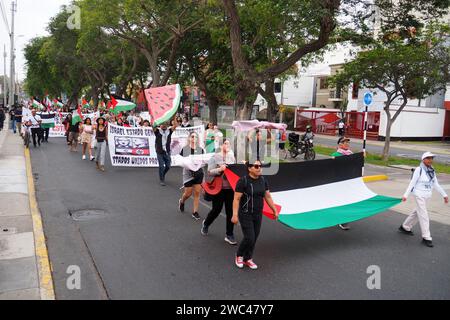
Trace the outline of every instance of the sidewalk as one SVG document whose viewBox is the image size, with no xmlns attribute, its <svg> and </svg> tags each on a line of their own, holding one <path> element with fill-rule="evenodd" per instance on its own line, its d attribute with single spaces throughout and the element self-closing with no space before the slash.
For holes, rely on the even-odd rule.
<svg viewBox="0 0 450 320">
<path fill-rule="evenodd" d="M 411 142 L 405 142 L 391 141 L 391 148 L 403 149 L 404 150 L 423 152 L 429 151 L 433 153 L 450 155 L 450 143 L 440 142 L 417 143 Z M 380 147 L 384 147 L 385 141 L 379 141 L 367 140 L 367 145 L 375 146 Z M 337 141 L 337 137 L 335 136 L 316 134 L 317 137 L 335 142 Z M 351 138 L 352 141 L 363 144 L 363 140 L 355 138 Z"/>
<path fill-rule="evenodd" d="M 31 175 L 31 167 L 29 159 L 29 152 L 27 157 L 19 134 L 14 135 L 8 128 L 8 122 L 5 120 L 5 129 L 0 132 L 0 300 L 54 300 L 53 287 L 45 242 L 43 235 L 42 224 L 35 200 L 33 179 Z"/>
</svg>

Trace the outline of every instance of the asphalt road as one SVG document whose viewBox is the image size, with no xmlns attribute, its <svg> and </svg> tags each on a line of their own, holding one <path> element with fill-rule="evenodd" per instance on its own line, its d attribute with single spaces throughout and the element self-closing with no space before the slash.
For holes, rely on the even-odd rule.
<svg viewBox="0 0 450 320">
<path fill-rule="evenodd" d="M 81 153 L 69 153 L 63 139 L 50 139 L 50 143 L 31 151 L 39 206 L 43 217 L 58 299 L 308 299 L 450 299 L 450 226 L 433 223 L 431 227 L 436 247 L 432 249 L 422 246 L 417 228 L 415 237 L 404 236 L 396 231 L 405 216 L 390 211 L 352 224 L 352 229 L 346 232 L 336 228 L 317 231 L 295 231 L 275 222 L 264 220 L 262 232 L 255 253 L 255 260 L 260 266 L 259 271 L 239 270 L 233 265 L 236 248 L 224 243 L 225 221 L 221 216 L 210 229 L 209 237 L 200 236 L 200 222 L 193 221 L 188 213 L 180 214 L 177 210 L 181 181 L 181 169 L 175 168 L 168 174 L 168 187 L 159 187 L 156 169 L 111 168 L 108 159 L 105 173 L 96 172 L 94 163 L 81 160 Z M 367 267 L 378 265 L 381 271 L 381 290 L 367 289 Z M 67 290 L 67 277 L 68 266 L 78 266 L 81 271 L 81 290 Z M 74 221 L 70 214 L 83 209 L 103 210 L 104 214 L 81 221 Z M 202 205 L 201 216 L 206 217 L 208 208 Z M 236 235 L 241 240 L 241 231 L 237 228 Z"/>
<path fill-rule="evenodd" d="M 423 153 L 422 151 L 409 150 L 405 149 L 396 148 L 391 146 L 390 153 L 393 156 L 395 156 L 420 160 Z M 338 139 L 336 136 L 336 141 L 316 136 L 314 140 L 316 144 L 333 147 L 335 147 Z M 435 161 L 441 163 L 450 165 L 450 155 L 446 154 L 442 154 L 437 153 L 436 156 Z M 383 148 L 384 147 L 367 144 L 367 151 L 373 153 L 378 154 L 382 154 Z M 363 144 L 360 142 L 353 140 L 351 143 L 352 150 L 362 150 Z M 448 148 L 450 151 L 450 143 Z"/>
</svg>

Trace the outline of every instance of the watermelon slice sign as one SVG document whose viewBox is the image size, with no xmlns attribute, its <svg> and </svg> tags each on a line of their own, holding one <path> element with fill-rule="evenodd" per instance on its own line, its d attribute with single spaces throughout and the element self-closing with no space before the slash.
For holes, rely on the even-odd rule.
<svg viewBox="0 0 450 320">
<path fill-rule="evenodd" d="M 177 85 L 173 85 L 162 87 L 152 88 L 145 90 L 145 94 L 147 99 L 149 112 L 152 117 L 154 122 L 153 125 L 156 126 L 160 125 L 170 120 L 176 113 L 179 107 L 182 94 L 180 84 L 175 84 Z"/>
</svg>

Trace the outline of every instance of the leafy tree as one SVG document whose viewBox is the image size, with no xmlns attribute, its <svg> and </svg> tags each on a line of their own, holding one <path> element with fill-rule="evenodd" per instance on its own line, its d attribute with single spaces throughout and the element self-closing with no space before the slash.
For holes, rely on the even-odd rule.
<svg viewBox="0 0 450 320">
<path fill-rule="evenodd" d="M 450 29 L 446 26 L 429 26 L 429 28 L 417 33 L 411 39 L 393 38 L 385 39 L 372 46 L 369 50 L 361 51 L 355 59 L 345 65 L 343 70 L 336 75 L 330 82 L 337 84 L 359 83 L 361 87 L 379 90 L 387 96 L 384 108 L 387 118 L 386 139 L 382 158 L 386 161 L 389 155 L 391 130 L 393 124 L 404 109 L 410 99 L 422 99 L 445 89 L 446 83 L 450 82 L 450 50 L 448 43 Z M 391 110 L 391 106 L 395 101 L 401 105 L 395 112 Z"/>
<path fill-rule="evenodd" d="M 78 2 L 82 9 L 82 18 L 85 23 L 102 27 L 105 31 L 112 35 L 125 40 L 136 48 L 146 58 L 154 87 L 162 86 L 168 83 L 177 60 L 178 48 L 186 33 L 193 29 L 201 23 L 197 13 L 201 1 L 185 0 L 166 1 L 134 0 L 82 0 Z"/>
</svg>

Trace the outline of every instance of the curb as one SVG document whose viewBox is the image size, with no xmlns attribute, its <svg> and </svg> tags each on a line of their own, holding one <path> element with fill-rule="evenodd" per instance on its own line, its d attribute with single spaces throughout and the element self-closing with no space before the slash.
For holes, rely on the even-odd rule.
<svg viewBox="0 0 450 320">
<path fill-rule="evenodd" d="M 363 177 L 363 181 L 366 183 L 380 181 L 384 181 L 389 179 L 390 178 L 386 175 L 376 175 L 372 176 L 367 176 Z"/>
<path fill-rule="evenodd" d="M 24 149 L 25 156 L 28 185 L 30 209 L 33 223 L 33 229 L 35 244 L 35 252 L 36 256 L 39 280 L 40 295 L 42 300 L 55 300 L 55 295 L 51 270 L 46 241 L 43 229 L 42 217 L 39 211 L 36 199 L 35 190 L 32 172 L 30 153 L 29 149 Z"/>
</svg>

